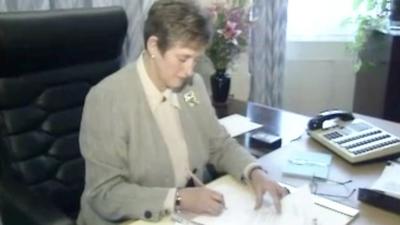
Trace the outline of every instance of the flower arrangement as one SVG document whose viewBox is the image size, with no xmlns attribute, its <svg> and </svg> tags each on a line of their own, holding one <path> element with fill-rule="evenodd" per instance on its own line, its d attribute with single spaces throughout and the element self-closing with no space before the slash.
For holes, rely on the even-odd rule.
<svg viewBox="0 0 400 225">
<path fill-rule="evenodd" d="M 228 64 L 241 52 L 244 50 L 247 45 L 249 26 L 251 23 L 249 15 L 249 8 L 246 0 L 226 0 L 225 2 L 212 4 L 209 10 L 213 19 L 214 31 L 215 32 L 213 37 L 212 42 L 206 51 L 207 55 L 213 63 L 216 70 L 226 69 Z"/>
</svg>

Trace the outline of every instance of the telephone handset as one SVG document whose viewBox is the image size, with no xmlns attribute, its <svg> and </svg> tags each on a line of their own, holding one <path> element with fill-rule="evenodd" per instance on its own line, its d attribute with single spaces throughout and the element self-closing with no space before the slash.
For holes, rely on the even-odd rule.
<svg viewBox="0 0 400 225">
<path fill-rule="evenodd" d="M 320 114 L 310 120 L 308 124 L 308 128 L 309 130 L 313 130 L 322 129 L 323 127 L 323 123 L 328 120 L 331 120 L 337 118 L 343 121 L 349 121 L 354 120 L 354 116 L 349 112 L 341 110 L 330 110 L 322 112 Z"/>
<path fill-rule="evenodd" d="M 400 152 L 400 139 L 397 137 L 361 119 L 354 117 L 352 113 L 341 110 L 330 110 L 322 112 L 313 118 L 308 123 L 308 128 L 307 133 L 313 138 L 349 162 L 354 163 L 368 160 L 394 154 Z M 323 127 L 324 122 L 328 120 L 332 120 L 334 126 Z"/>
</svg>

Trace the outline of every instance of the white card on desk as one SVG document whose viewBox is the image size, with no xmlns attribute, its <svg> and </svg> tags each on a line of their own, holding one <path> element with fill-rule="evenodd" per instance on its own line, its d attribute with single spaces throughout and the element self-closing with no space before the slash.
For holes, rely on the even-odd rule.
<svg viewBox="0 0 400 225">
<path fill-rule="evenodd" d="M 283 167 L 283 173 L 289 175 L 301 176 L 306 177 L 316 177 L 324 179 L 328 179 L 329 169 L 332 159 L 332 155 L 323 153 L 319 153 L 307 151 L 294 151 L 289 157 L 286 163 Z"/>
<path fill-rule="evenodd" d="M 262 127 L 262 125 L 257 123 L 252 122 L 249 118 L 242 116 L 238 114 L 234 114 L 229 116 L 219 119 L 220 124 L 222 124 L 227 130 L 231 137 L 234 137 L 252 130 Z"/>
</svg>

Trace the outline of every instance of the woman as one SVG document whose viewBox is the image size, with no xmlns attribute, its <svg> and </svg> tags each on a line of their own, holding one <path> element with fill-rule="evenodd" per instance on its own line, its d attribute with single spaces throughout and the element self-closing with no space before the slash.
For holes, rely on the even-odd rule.
<svg viewBox="0 0 400 225">
<path fill-rule="evenodd" d="M 218 122 L 208 96 L 203 82 L 199 75 L 192 73 L 197 60 L 203 53 L 211 38 L 211 26 L 203 11 L 191 1 L 179 0 L 159 0 L 150 9 L 144 30 L 145 50 L 135 63 L 128 65 L 105 79 L 93 87 L 86 98 L 81 127 L 80 140 L 80 147 L 86 163 L 86 183 L 81 202 L 81 209 L 78 224 L 115 224 L 128 219 L 160 220 L 164 215 L 181 210 L 200 214 L 205 213 L 213 215 L 219 215 L 224 207 L 223 195 L 202 186 L 186 187 L 187 183 L 193 175 L 203 178 L 206 163 L 213 164 L 218 171 L 229 173 L 237 179 L 248 182 L 254 189 L 257 196 L 256 208 L 261 206 L 263 194 L 269 191 L 279 209 L 279 200 L 286 194 L 285 190 L 269 178 L 255 162 L 254 158 L 235 141 Z"/>
</svg>

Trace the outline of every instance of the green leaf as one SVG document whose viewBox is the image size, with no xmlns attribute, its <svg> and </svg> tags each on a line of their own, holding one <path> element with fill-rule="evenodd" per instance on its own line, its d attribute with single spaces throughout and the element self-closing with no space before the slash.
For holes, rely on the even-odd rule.
<svg viewBox="0 0 400 225">
<path fill-rule="evenodd" d="M 353 23 L 354 21 L 353 22 L 354 19 L 350 17 L 343 19 L 340 24 L 340 26 L 346 26 Z"/>
<path fill-rule="evenodd" d="M 388 7 L 388 3 L 391 1 L 394 1 L 392 0 L 381 0 L 380 3 L 380 11 L 390 10 L 387 8 Z"/>
<path fill-rule="evenodd" d="M 241 7 L 244 7 L 246 4 L 247 0 L 239 0 L 239 5 L 237 6 Z"/>
<path fill-rule="evenodd" d="M 377 0 L 368 0 L 367 3 L 367 10 L 370 11 L 375 9 L 377 5 Z"/>
<path fill-rule="evenodd" d="M 353 10 L 355 10 L 359 9 L 360 5 L 366 0 L 353 0 Z"/>
</svg>

